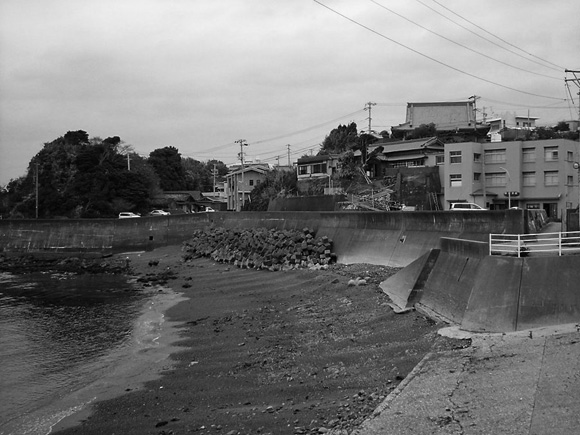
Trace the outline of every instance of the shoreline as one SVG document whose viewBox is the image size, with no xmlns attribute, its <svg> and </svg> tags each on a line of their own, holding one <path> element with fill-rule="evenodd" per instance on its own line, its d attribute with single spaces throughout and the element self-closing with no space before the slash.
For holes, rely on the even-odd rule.
<svg viewBox="0 0 580 435">
<path fill-rule="evenodd" d="M 436 337 L 441 325 L 417 313 L 394 314 L 388 305 L 389 299 L 377 286 L 392 272 L 381 266 L 362 265 L 336 266 L 327 271 L 308 271 L 274 272 L 246 270 L 202 258 L 184 263 L 180 246 L 170 246 L 150 252 L 129 254 L 132 268 L 139 281 L 155 285 L 159 282 L 183 294 L 185 299 L 167 309 L 166 318 L 175 328 L 176 338 L 169 356 L 171 367 L 159 372 L 160 376 L 136 390 L 120 391 L 122 395 L 92 403 L 90 415 L 80 415 L 54 427 L 59 435 L 114 433 L 137 434 L 167 431 L 209 433 L 219 430 L 230 435 L 250 433 L 307 433 L 318 429 L 352 430 L 362 423 L 433 347 L 464 347 L 464 342 Z M 348 284 L 356 276 L 368 279 L 368 284 L 359 287 Z"/>
<path fill-rule="evenodd" d="M 145 383 L 160 378 L 163 371 L 168 370 L 172 367 L 171 354 L 179 349 L 173 346 L 179 339 L 179 323 L 168 319 L 166 313 L 172 307 L 187 299 L 180 293 L 175 291 L 171 288 L 157 285 L 146 290 L 142 287 L 139 291 L 152 293 L 145 296 L 144 303 L 139 316 L 135 321 L 131 347 L 123 350 L 119 361 L 104 378 L 95 381 L 68 395 L 66 399 L 73 399 L 82 403 L 62 412 L 64 415 L 55 423 L 51 425 L 47 434 L 53 433 L 80 425 L 83 421 L 92 416 L 94 412 L 94 405 L 102 401 L 109 400 L 132 391 L 137 391 L 144 387 Z M 133 285 L 137 285 L 137 278 L 128 276 L 129 280 Z M 119 255 L 140 255 L 142 252 L 132 252 Z"/>
</svg>

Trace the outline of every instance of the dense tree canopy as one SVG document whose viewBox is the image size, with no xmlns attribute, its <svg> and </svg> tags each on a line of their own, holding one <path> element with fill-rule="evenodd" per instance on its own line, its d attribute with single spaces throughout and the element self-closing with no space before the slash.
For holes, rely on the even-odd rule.
<svg viewBox="0 0 580 435">
<path fill-rule="evenodd" d="M 339 154 L 359 145 L 360 141 L 356 123 L 353 122 L 348 125 L 340 125 L 331 131 L 329 135 L 325 138 L 322 144 L 322 148 L 320 154 Z"/>
<path fill-rule="evenodd" d="M 251 192 L 251 202 L 246 202 L 244 208 L 247 211 L 267 211 L 269 202 L 272 198 L 296 195 L 297 189 L 297 176 L 295 171 L 276 170 L 268 172 L 264 181 L 256 185 Z"/>
<path fill-rule="evenodd" d="M 80 130 L 68 132 L 63 136 L 45 144 L 43 148 L 32 158 L 25 176 L 11 182 L 7 188 L 6 196 L 8 200 L 1 203 L 12 216 L 34 217 L 36 213 L 36 189 L 38 185 L 38 212 L 40 218 L 63 217 L 112 217 L 121 211 L 132 210 L 146 210 L 152 193 L 158 189 L 158 181 L 152 170 L 142 164 L 140 169 L 138 163 L 130 172 L 125 157 L 119 151 L 123 144 L 118 135 L 103 140 L 96 138 L 89 139 L 87 132 Z"/>
<path fill-rule="evenodd" d="M 177 191 L 186 189 L 185 172 L 182 163 L 181 155 L 177 148 L 170 146 L 157 149 L 151 152 L 149 157 L 148 162 L 154 169 L 158 176 L 160 181 L 160 186 L 163 191 Z"/>
<path fill-rule="evenodd" d="M 214 180 L 222 183 L 229 169 L 222 161 L 213 160 L 202 162 L 189 158 L 183 159 L 175 147 L 167 147 L 154 150 L 147 159 L 140 156 L 118 136 L 104 138 L 90 137 L 84 130 L 66 132 L 63 136 L 44 144 L 43 148 L 31 159 L 26 175 L 10 182 L 0 193 L 0 214 L 15 217 L 34 218 L 36 213 L 36 188 L 38 184 L 38 209 L 40 218 L 68 217 L 72 218 L 87 217 L 116 217 L 120 211 L 149 212 L 151 199 L 166 190 L 190 190 L 213 191 Z"/>
<path fill-rule="evenodd" d="M 196 190 L 208 192 L 213 191 L 214 185 L 214 179 L 216 184 L 225 181 L 225 176 L 229 170 L 223 162 L 215 160 L 211 160 L 206 162 L 201 162 L 191 158 L 182 159 L 182 163 L 185 175 L 186 189 L 189 190 Z"/>
</svg>

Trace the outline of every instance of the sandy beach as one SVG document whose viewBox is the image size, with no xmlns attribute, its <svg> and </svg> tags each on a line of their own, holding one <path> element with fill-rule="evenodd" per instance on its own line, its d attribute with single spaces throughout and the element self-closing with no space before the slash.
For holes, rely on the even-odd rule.
<svg viewBox="0 0 580 435">
<path fill-rule="evenodd" d="M 395 314 L 388 305 L 389 299 L 377 285 L 397 270 L 368 264 L 334 265 L 327 270 L 297 270 L 273 272 L 241 268 L 200 258 L 185 262 L 180 246 L 171 246 L 148 252 L 123 254 L 116 257 L 129 259 L 132 272 L 141 286 L 148 287 L 162 285 L 182 294 L 186 299 L 166 311 L 166 318 L 180 329 L 170 357 L 160 365 L 163 369 L 159 378 L 131 388 L 118 397 L 97 402 L 82 418 L 81 423 L 71 427 L 74 418 L 65 420 L 54 431 L 60 435 L 79 434 L 264 434 L 349 433 L 369 417 L 429 351 L 465 347 L 469 342 L 440 337 L 436 331 L 443 326 L 417 312 Z"/>
</svg>

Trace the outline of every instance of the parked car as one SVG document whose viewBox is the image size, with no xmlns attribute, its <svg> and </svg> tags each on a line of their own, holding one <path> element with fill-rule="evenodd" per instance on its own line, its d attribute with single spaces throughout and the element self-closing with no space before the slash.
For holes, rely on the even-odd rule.
<svg viewBox="0 0 580 435">
<path fill-rule="evenodd" d="M 215 211 L 212 207 L 206 206 L 205 211 L 206 212 L 215 212 Z"/>
<path fill-rule="evenodd" d="M 140 215 L 130 212 L 123 212 L 119 213 L 119 219 L 130 218 L 139 218 L 140 216 Z"/>
<path fill-rule="evenodd" d="M 160 216 L 169 215 L 172 213 L 162 210 L 154 210 L 149 213 L 150 216 Z"/>
<path fill-rule="evenodd" d="M 451 210 L 456 211 L 471 211 L 469 210 L 478 211 L 483 211 L 488 210 L 474 203 L 452 203 L 451 206 Z"/>
</svg>

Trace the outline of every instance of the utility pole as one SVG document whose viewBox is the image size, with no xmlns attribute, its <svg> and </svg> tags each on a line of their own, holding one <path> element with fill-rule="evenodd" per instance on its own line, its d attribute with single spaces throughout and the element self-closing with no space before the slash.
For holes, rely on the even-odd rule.
<svg viewBox="0 0 580 435">
<path fill-rule="evenodd" d="M 245 197 L 244 174 L 244 154 L 243 147 L 248 145 L 245 139 L 239 139 L 234 142 L 240 144 L 240 151 L 239 156 L 241 163 L 241 176 L 242 196 L 242 200 L 241 209 L 239 206 L 239 186 L 238 191 L 236 195 L 237 206 L 236 207 L 236 211 L 240 211 L 244 207 L 245 201 Z M 235 184 L 238 186 L 238 183 Z"/>
<path fill-rule="evenodd" d="M 288 162 L 288 166 L 291 167 L 290 152 L 290 144 L 287 144 L 287 150 Z"/>
<path fill-rule="evenodd" d="M 127 168 L 129 172 L 131 170 L 130 165 L 130 156 L 128 152 L 127 155 Z"/>
<path fill-rule="evenodd" d="M 571 79 L 565 79 L 565 83 L 572 82 L 580 89 L 580 70 L 573 70 L 565 69 L 565 73 L 570 73 L 575 77 Z M 578 97 L 578 120 L 579 124 L 577 128 L 580 133 L 580 92 L 577 93 Z M 580 138 L 579 136 L 579 140 L 580 142 Z"/>
<path fill-rule="evenodd" d="M 276 167 L 277 165 L 279 168 L 280 163 L 279 165 L 280 156 L 276 156 L 277 163 Z"/>
<path fill-rule="evenodd" d="M 35 197 L 36 195 L 35 214 L 37 220 L 39 216 L 39 166 L 38 162 L 36 162 L 35 167 Z"/>
<path fill-rule="evenodd" d="M 365 111 L 367 110 L 369 111 L 368 122 L 368 134 L 371 134 L 372 128 L 372 118 L 371 114 L 372 110 L 372 106 L 376 105 L 376 103 L 372 102 L 367 102 L 365 105 L 364 109 Z"/>
<path fill-rule="evenodd" d="M 215 198 L 216 186 L 216 172 L 217 172 L 216 168 L 216 164 L 214 162 L 213 169 L 213 193 Z"/>
<path fill-rule="evenodd" d="M 578 139 L 579 143 L 577 151 L 578 155 L 578 161 L 574 163 L 573 167 L 577 170 L 578 186 L 578 228 L 580 232 L 580 91 L 577 93 L 578 97 L 578 122 L 577 131 L 579 135 Z M 580 90 L 580 70 L 573 70 L 565 69 L 565 73 L 571 73 L 574 78 L 572 79 L 565 79 L 565 83 L 569 93 L 568 82 L 573 82 Z M 570 92 L 570 95 L 573 102 L 573 98 Z"/>
</svg>

